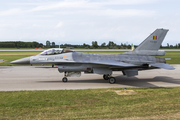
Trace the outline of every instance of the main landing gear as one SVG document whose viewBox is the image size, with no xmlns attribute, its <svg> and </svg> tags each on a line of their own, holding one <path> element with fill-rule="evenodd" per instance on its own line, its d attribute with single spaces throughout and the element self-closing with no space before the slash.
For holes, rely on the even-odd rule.
<svg viewBox="0 0 180 120">
<path fill-rule="evenodd" d="M 117 80 L 113 77 L 110 76 L 112 75 L 106 74 L 103 75 L 104 80 L 109 80 L 109 81 L 110 84 L 114 84 L 116 81 Z"/>
<path fill-rule="evenodd" d="M 104 74 L 103 76 L 104 80 L 108 80 L 110 75 L 108 74 Z"/>
<path fill-rule="evenodd" d="M 104 74 L 103 76 L 104 80 L 109 80 L 109 83 L 112 84 L 116 83 L 116 80 L 113 76 L 112 78 L 110 74 Z M 67 82 L 68 81 L 66 72 L 64 72 L 64 77 L 62 78 L 62 82 Z"/>
</svg>

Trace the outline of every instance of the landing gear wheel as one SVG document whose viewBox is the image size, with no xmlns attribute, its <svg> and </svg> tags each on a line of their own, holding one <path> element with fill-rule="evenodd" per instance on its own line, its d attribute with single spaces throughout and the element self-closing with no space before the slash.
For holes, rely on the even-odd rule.
<svg viewBox="0 0 180 120">
<path fill-rule="evenodd" d="M 109 78 L 109 74 L 104 74 L 103 76 L 104 80 L 108 80 Z"/>
<path fill-rule="evenodd" d="M 68 80 L 65 76 L 62 80 L 63 82 L 67 82 Z"/>
<path fill-rule="evenodd" d="M 55 65 L 52 65 L 52 69 L 54 66 Z"/>
<path fill-rule="evenodd" d="M 109 79 L 109 83 L 112 84 L 113 84 L 117 81 L 116 80 L 114 77 L 110 77 Z"/>
</svg>

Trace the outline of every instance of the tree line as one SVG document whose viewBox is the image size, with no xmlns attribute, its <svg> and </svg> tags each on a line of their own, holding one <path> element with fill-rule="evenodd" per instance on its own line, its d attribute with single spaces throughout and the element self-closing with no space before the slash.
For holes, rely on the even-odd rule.
<svg viewBox="0 0 180 120">
<path fill-rule="evenodd" d="M 77 45 L 65 44 L 61 44 L 61 48 L 78 48 L 93 49 L 131 49 L 132 45 L 132 44 L 123 43 L 119 44 L 119 45 L 113 42 L 114 41 L 110 41 L 106 44 L 104 41 L 103 43 L 99 45 L 97 41 L 92 41 L 92 45 L 91 45 L 84 43 L 82 44 L 84 45 Z M 175 45 L 169 45 L 169 43 L 167 43 L 167 46 L 162 46 L 161 44 L 160 48 L 171 49 L 180 48 L 180 43 L 178 43 Z M 138 47 L 138 45 L 134 45 L 133 44 L 134 48 Z M 57 45 L 56 47 L 58 47 Z"/>
<path fill-rule="evenodd" d="M 69 49 L 78 48 L 93 49 L 131 49 L 131 45 L 129 44 L 125 44 L 121 43 L 121 45 L 118 45 L 112 41 L 108 41 L 110 42 L 107 44 L 105 42 L 100 45 L 99 46 L 97 41 L 92 41 L 92 45 L 91 45 L 84 43 L 81 45 L 64 44 L 61 44 L 60 47 L 63 48 L 71 48 Z M 53 42 L 51 43 L 48 39 L 46 42 L 46 48 L 53 48 L 57 47 L 55 48 L 59 47 L 59 45 L 55 45 L 55 42 Z"/>
<path fill-rule="evenodd" d="M 100 45 L 99 46 L 97 41 L 92 41 L 92 45 L 91 45 L 84 43 L 82 45 L 78 45 L 66 44 L 61 44 L 60 47 L 63 48 L 71 48 L 69 49 L 73 48 L 71 49 L 76 48 L 92 49 L 131 49 L 131 45 L 129 44 L 125 44 L 121 43 L 120 45 L 115 44 L 113 41 L 109 41 L 109 42 L 107 45 L 105 42 Z M 57 44 L 56 47 L 59 47 Z"/>
<path fill-rule="evenodd" d="M 180 48 L 180 43 L 178 43 L 175 45 L 174 46 L 169 44 L 168 42 L 167 45 L 168 46 L 161 46 L 161 48 L 168 48 L 166 49 L 171 48 Z"/>
<path fill-rule="evenodd" d="M 92 44 L 91 45 L 84 43 L 81 45 L 64 44 L 61 44 L 60 47 L 63 48 L 69 48 L 71 49 L 76 48 L 93 49 L 131 49 L 131 47 L 132 45 L 125 43 L 117 44 L 112 41 L 110 41 L 107 43 L 103 42 L 103 43 L 99 45 L 97 41 L 92 41 Z M 30 42 L 14 41 L 4 42 L 0 42 L 0 48 L 40 48 L 38 47 L 45 48 L 58 48 L 59 46 L 60 45 L 56 45 L 55 42 L 50 42 L 48 39 L 46 42 L 46 45 L 44 45 L 41 43 L 35 42 L 37 41 Z M 178 43 L 175 45 L 170 45 L 168 42 L 166 46 L 162 46 L 161 44 L 161 48 L 167 48 L 165 49 L 172 48 L 170 49 L 175 48 L 180 48 L 180 43 Z M 138 46 L 134 45 L 135 48 Z"/>
<path fill-rule="evenodd" d="M 113 42 L 114 41 L 109 41 L 107 44 L 104 42 L 100 45 L 99 46 L 97 41 L 92 41 L 92 45 L 89 45 L 85 43 L 83 44 L 83 48 L 90 49 L 131 49 L 131 47 L 132 45 L 126 43 L 122 43 L 119 45 Z"/>
<path fill-rule="evenodd" d="M 27 42 L 17 41 L 12 41 L 8 42 L 0 42 L 0 48 L 36 48 L 43 47 L 43 44 L 42 43 L 34 42 L 36 41 L 31 42 Z"/>
</svg>

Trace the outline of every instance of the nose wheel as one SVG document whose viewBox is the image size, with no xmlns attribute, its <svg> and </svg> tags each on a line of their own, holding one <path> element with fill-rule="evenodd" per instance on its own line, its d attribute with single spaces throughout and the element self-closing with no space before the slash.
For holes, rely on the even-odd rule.
<svg viewBox="0 0 180 120">
<path fill-rule="evenodd" d="M 62 82 L 67 82 L 68 80 L 66 76 L 67 76 L 66 72 L 64 72 L 64 77 L 62 78 Z"/>
<path fill-rule="evenodd" d="M 62 82 L 67 82 L 68 80 L 65 76 L 62 80 Z"/>
</svg>

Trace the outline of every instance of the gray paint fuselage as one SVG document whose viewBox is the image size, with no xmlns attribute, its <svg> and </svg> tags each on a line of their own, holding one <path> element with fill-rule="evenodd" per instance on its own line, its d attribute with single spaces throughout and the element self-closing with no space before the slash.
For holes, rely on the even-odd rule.
<svg viewBox="0 0 180 120">
<path fill-rule="evenodd" d="M 155 63 L 165 63 L 165 59 L 163 58 L 159 58 L 151 56 L 141 55 L 130 55 L 120 54 L 112 55 L 94 54 L 87 53 L 73 52 L 68 52 L 70 53 L 65 53 L 54 55 L 38 55 L 30 57 L 30 64 L 49 64 L 62 65 L 67 64 L 76 64 L 73 66 L 84 64 L 88 64 L 88 66 L 91 66 L 96 65 L 94 66 L 100 65 L 100 66 L 102 65 L 106 67 L 109 66 L 118 66 L 118 62 L 122 62 L 130 64 L 132 64 L 140 66 L 144 64 Z"/>
</svg>

